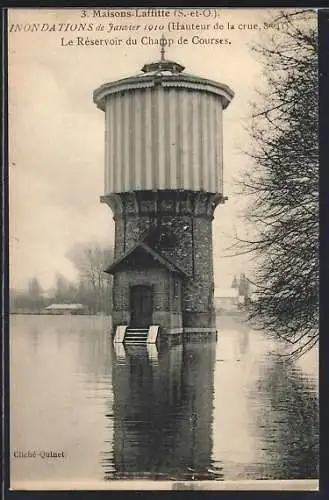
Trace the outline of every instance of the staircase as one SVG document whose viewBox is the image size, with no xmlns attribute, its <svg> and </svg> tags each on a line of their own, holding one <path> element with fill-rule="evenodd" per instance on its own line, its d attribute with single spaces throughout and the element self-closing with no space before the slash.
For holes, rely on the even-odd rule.
<svg viewBox="0 0 329 500">
<path fill-rule="evenodd" d="M 151 325 L 147 328 L 132 328 L 128 326 L 124 325 L 117 326 L 115 335 L 114 339 L 114 343 L 121 343 L 133 345 L 138 345 L 155 344 L 157 341 L 159 330 L 159 325 Z"/>
<path fill-rule="evenodd" d="M 148 335 L 148 328 L 127 328 L 125 334 L 123 342 L 126 344 L 131 344 L 136 345 L 145 344 L 147 343 Z"/>
</svg>

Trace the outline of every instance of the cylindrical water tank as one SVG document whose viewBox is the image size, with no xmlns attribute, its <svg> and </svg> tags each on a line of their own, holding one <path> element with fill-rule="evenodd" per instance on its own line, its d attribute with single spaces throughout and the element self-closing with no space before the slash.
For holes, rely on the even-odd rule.
<svg viewBox="0 0 329 500">
<path fill-rule="evenodd" d="M 145 65 L 140 75 L 105 84 L 94 91 L 94 101 L 105 113 L 105 195 L 130 191 L 149 190 L 189 190 L 223 194 L 223 165 L 222 112 L 233 98 L 233 93 L 229 87 L 220 83 L 184 73 L 184 67 L 174 62 L 163 60 L 158 62 Z"/>
</svg>

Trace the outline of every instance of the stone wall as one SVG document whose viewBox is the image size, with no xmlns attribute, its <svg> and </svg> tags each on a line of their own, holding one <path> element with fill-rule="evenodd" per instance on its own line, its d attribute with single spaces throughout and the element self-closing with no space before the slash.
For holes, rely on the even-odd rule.
<svg viewBox="0 0 329 500">
<path fill-rule="evenodd" d="M 201 192 L 173 191 L 165 192 L 150 192 L 122 193 L 118 195 L 113 195 L 104 200 L 113 208 L 116 225 L 116 259 L 122 255 L 139 241 L 145 241 L 161 254 L 172 260 L 187 274 L 188 278 L 184 283 L 182 297 L 182 308 L 184 315 L 184 325 L 205 327 L 214 325 L 213 282 L 212 225 L 214 209 L 221 200 L 219 195 Z M 114 285 L 114 293 L 121 293 L 122 282 L 115 276 Z M 130 279 L 137 279 L 136 284 L 140 283 L 141 276 L 138 271 L 129 272 Z M 169 300 L 169 288 L 162 292 L 168 295 L 166 300 L 163 296 L 162 301 Z M 169 309 L 176 310 L 177 306 L 172 302 Z M 145 278 L 145 271 L 141 273 Z M 165 306 L 168 311 L 168 303 Z"/>
<path fill-rule="evenodd" d="M 182 328 L 183 324 L 181 306 L 181 286 L 180 279 L 173 276 L 165 269 L 159 269 L 156 268 L 144 270 L 126 270 L 116 272 L 114 277 L 113 298 L 113 311 L 112 315 L 114 328 L 120 324 L 129 324 L 130 320 L 130 286 L 139 285 L 147 285 L 153 287 L 153 309 L 152 320 L 153 324 L 159 324 L 163 329 L 169 333 L 173 329 Z M 174 284 L 176 281 L 176 288 Z"/>
<path fill-rule="evenodd" d="M 129 310 L 130 306 L 130 285 L 148 285 L 153 287 L 153 311 L 169 311 L 169 280 L 168 271 L 164 269 L 153 269 L 145 270 L 121 271 L 115 273 L 113 287 L 113 304 L 114 310 Z"/>
</svg>

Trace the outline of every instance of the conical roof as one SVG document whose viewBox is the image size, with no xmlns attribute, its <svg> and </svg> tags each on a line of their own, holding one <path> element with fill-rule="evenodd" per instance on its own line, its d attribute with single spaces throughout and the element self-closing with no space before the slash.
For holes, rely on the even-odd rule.
<svg viewBox="0 0 329 500">
<path fill-rule="evenodd" d="M 182 87 L 187 89 L 203 91 L 221 96 L 223 108 L 226 108 L 234 96 L 234 92 L 226 85 L 219 82 L 194 75 L 185 72 L 185 67 L 181 64 L 175 61 L 165 59 L 162 47 L 160 60 L 144 64 L 140 73 L 129 77 L 106 83 L 102 85 L 93 92 L 93 99 L 98 108 L 105 110 L 105 100 L 108 95 L 130 90 L 144 88 L 148 88 L 160 85 L 164 87 Z"/>
</svg>

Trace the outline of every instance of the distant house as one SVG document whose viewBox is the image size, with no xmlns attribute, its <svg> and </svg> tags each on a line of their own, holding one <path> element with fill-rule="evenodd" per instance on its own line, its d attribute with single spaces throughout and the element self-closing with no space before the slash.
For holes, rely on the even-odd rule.
<svg viewBox="0 0 329 500">
<path fill-rule="evenodd" d="M 60 304 L 62 303 L 56 304 L 54 303 L 45 308 L 46 313 L 49 314 L 84 314 L 86 310 L 85 306 L 81 304 Z"/>
<path fill-rule="evenodd" d="M 237 288 L 228 288 L 224 289 L 220 288 L 216 288 L 214 293 L 215 305 L 216 310 L 236 310 L 241 300 L 239 296 L 239 292 Z"/>
</svg>

